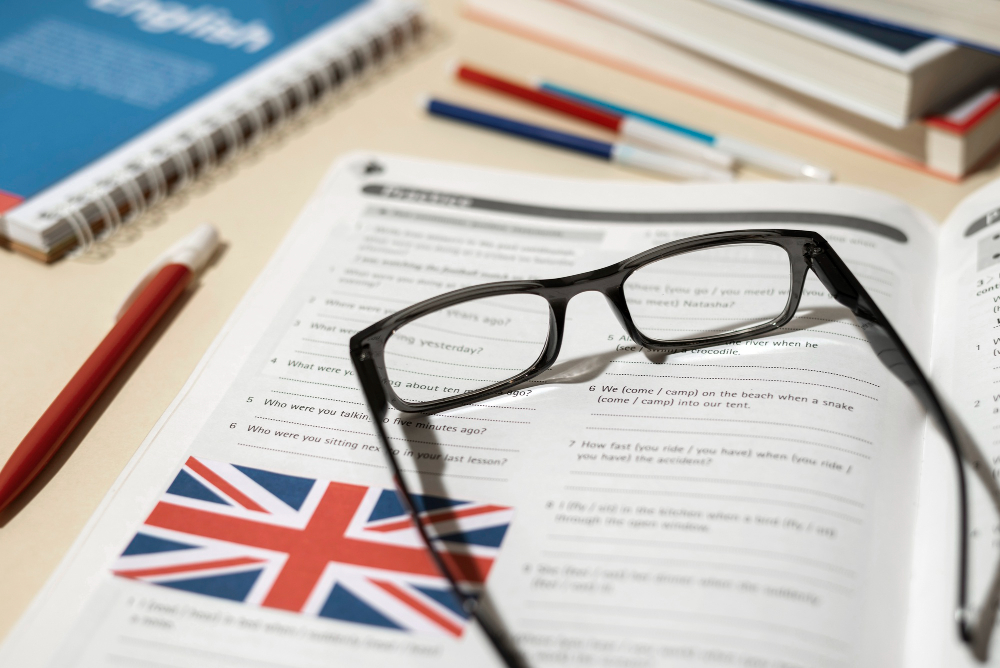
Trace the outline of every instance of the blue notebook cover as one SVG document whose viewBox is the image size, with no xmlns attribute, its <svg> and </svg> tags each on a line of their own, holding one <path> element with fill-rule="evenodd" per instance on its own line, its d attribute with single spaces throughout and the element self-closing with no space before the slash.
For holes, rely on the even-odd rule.
<svg viewBox="0 0 1000 668">
<path fill-rule="evenodd" d="M 0 3 L 0 212 L 32 196 L 83 167 L 313 31 L 366 2 L 361 0 L 211 0 L 209 4 L 153 0 L 17 0 Z"/>
</svg>

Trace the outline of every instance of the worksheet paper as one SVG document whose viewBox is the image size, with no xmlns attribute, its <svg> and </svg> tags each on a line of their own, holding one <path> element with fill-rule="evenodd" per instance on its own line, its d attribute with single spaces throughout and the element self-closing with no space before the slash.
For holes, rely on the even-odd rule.
<svg viewBox="0 0 1000 668">
<path fill-rule="evenodd" d="M 858 188 L 779 184 L 673 185 L 560 179 L 381 155 L 352 154 L 337 163 L 185 387 L 138 451 L 66 559 L 0 651 L 3 666 L 486 666 L 500 663 L 476 624 L 463 619 L 399 505 L 347 353 L 350 335 L 398 309 L 455 288 L 496 280 L 559 277 L 599 268 L 670 240 L 721 230 L 764 228 L 810 229 L 825 235 L 868 289 L 925 367 L 930 367 L 937 246 L 934 221 L 889 197 Z M 925 418 L 909 391 L 878 362 L 854 320 L 811 275 L 799 313 L 777 336 L 659 357 L 632 344 L 602 296 L 585 292 L 570 303 L 560 361 L 544 376 L 493 400 L 427 417 L 390 410 L 385 427 L 435 533 L 455 560 L 475 565 L 487 600 L 533 666 L 901 666 L 910 599 L 911 562 Z M 678 319 L 722 314 L 744 290 L 788 291 L 788 279 L 754 275 L 693 275 L 652 290 L 644 299 Z M 488 346 L 507 345 L 501 320 L 495 337 L 458 348 L 453 364 L 410 382 L 461 390 Z M 438 346 L 444 333 L 428 330 L 410 342 L 417 357 Z"/>
<path fill-rule="evenodd" d="M 973 439 L 983 458 L 986 476 L 995 481 L 1000 479 L 1000 257 L 1000 253 L 1000 184 L 995 181 L 971 195 L 954 210 L 942 228 L 933 353 L 934 381 Z M 909 646 L 911 653 L 906 666 L 981 666 L 958 640 L 956 632 L 941 634 L 941 628 L 954 627 L 954 605 L 956 594 L 957 553 L 952 543 L 958 534 L 958 493 L 953 463 L 937 431 L 929 430 L 920 493 L 920 508 L 914 550 L 915 559 Z M 967 466 L 970 483 L 970 602 L 978 615 L 1000 575 L 1000 528 L 996 502 Z M 990 666 L 1000 665 L 1000 646 L 994 629 L 988 643 Z"/>
</svg>

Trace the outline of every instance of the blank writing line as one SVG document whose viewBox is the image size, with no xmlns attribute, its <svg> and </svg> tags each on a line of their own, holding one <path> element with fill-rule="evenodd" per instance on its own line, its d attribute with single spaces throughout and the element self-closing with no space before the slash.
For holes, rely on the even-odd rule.
<svg viewBox="0 0 1000 668">
<path fill-rule="evenodd" d="M 817 431 L 842 436 L 856 440 L 869 445 L 873 444 L 871 441 L 852 435 L 811 426 L 777 422 L 733 419 L 709 418 L 680 417 L 674 416 L 658 416 L 623 414 L 590 413 L 594 416 L 619 417 L 650 419 L 679 420 L 718 422 L 728 422 L 754 424 L 762 424 L 783 427 L 792 427 Z"/>
<path fill-rule="evenodd" d="M 334 387 L 342 389 L 353 390 L 357 390 L 357 387 L 352 387 L 339 385 L 335 384 L 318 382 L 314 381 L 308 381 L 294 378 L 279 376 L 280 379 L 310 384 Z"/>
<path fill-rule="evenodd" d="M 156 641 L 144 638 L 132 637 L 123 635 L 119 637 L 119 641 L 128 644 L 148 645 L 163 649 L 211 657 L 216 659 L 231 660 L 242 666 L 253 664 L 273 668 L 297 668 L 294 665 L 258 660 L 247 657 L 181 645 L 173 641 L 169 642 Z"/>
<path fill-rule="evenodd" d="M 537 408 L 527 407 L 519 407 L 502 405 L 492 404 L 484 404 L 478 403 L 472 405 L 476 408 L 494 408 L 514 410 L 518 410 L 537 411 Z M 446 412 L 436 414 L 440 416 L 449 416 Z M 463 406 L 458 409 L 451 409 L 454 410 L 465 409 L 469 406 Z"/>
<path fill-rule="evenodd" d="M 504 448 L 481 446 L 463 445 L 448 443 L 443 443 L 435 441 L 424 441 L 403 437 L 396 437 L 388 436 L 389 440 L 393 440 L 402 441 L 412 448 L 414 444 L 426 444 L 436 446 L 443 446 L 470 449 L 505 452 L 518 453 L 521 451 L 517 449 Z"/>
<path fill-rule="evenodd" d="M 310 351 L 300 350 L 293 351 L 297 353 L 305 354 L 327 358 L 340 360 L 347 361 L 352 361 L 347 357 L 322 354 Z"/>
<path fill-rule="evenodd" d="M 344 400 L 340 399 L 333 399 L 326 397 L 322 397 L 311 395 L 307 395 L 283 391 L 271 390 L 272 393 L 276 393 L 301 397 L 318 399 L 328 401 L 339 403 L 343 403 L 362 406 L 366 406 L 364 403 Z"/>
<path fill-rule="evenodd" d="M 504 379 L 483 379 L 462 377 L 458 377 L 429 373 L 421 371 L 416 371 L 404 368 L 399 368 L 386 366 L 387 371 L 392 371 L 408 373 L 416 375 L 419 377 L 429 377 L 449 379 L 468 381 L 487 384 L 492 384 Z"/>
<path fill-rule="evenodd" d="M 456 444 L 442 443 L 434 441 L 422 441 L 401 437 L 387 437 L 391 440 L 399 440 L 408 443 L 421 443 L 453 447 L 508 452 L 519 452 L 519 450 L 513 449 L 497 448 L 481 446 L 460 445 Z M 274 421 L 285 423 L 336 431 L 346 433 L 361 435 L 369 437 L 375 435 L 370 432 L 362 432 L 326 426 L 314 425 L 260 416 L 255 416 L 259 419 Z"/>
<path fill-rule="evenodd" d="M 316 313 L 316 317 L 332 319 L 366 325 L 370 325 L 377 321 L 369 319 L 352 318 L 338 315 L 320 313 Z"/>
<path fill-rule="evenodd" d="M 657 433 L 691 435 L 748 438 L 764 439 L 771 441 L 782 441 L 803 444 L 838 451 L 868 460 L 872 459 L 869 455 L 840 447 L 803 440 L 769 435 L 699 431 L 645 429 L 618 427 L 585 427 L 586 430 L 596 430 L 626 432 Z"/>
<path fill-rule="evenodd" d="M 614 545 L 621 545 L 625 544 L 634 546 L 730 553 L 742 553 L 750 555 L 758 555 L 771 559 L 791 561 L 854 578 L 856 571 L 826 562 L 781 552 L 736 546 L 713 545 L 697 543 L 687 543 L 625 538 L 616 537 L 610 538 L 556 534 L 549 534 L 547 538 L 554 541 L 565 541 L 591 543 L 610 543 Z"/>
<path fill-rule="evenodd" d="M 604 611 L 610 615 L 611 613 L 639 617 L 648 619 L 652 617 L 674 617 L 684 619 L 701 618 L 721 624 L 764 628 L 795 636 L 807 642 L 839 649 L 849 647 L 848 643 L 833 637 L 785 625 L 730 616 L 695 612 L 688 610 L 678 611 L 628 606 L 619 606 L 587 603 L 579 601 L 567 602 L 543 601 L 529 601 L 526 605 L 553 608 L 588 608 Z"/>
<path fill-rule="evenodd" d="M 322 344 L 338 346 L 343 346 L 345 347 L 349 344 L 340 342 L 332 342 L 303 337 L 302 341 L 308 341 Z"/>
<path fill-rule="evenodd" d="M 445 364 L 451 366 L 456 366 L 470 368 L 497 370 L 520 372 L 524 370 L 522 367 L 514 368 L 508 368 L 491 366 L 473 365 L 464 364 L 439 360 L 434 360 L 400 353 L 395 351 L 388 353 L 389 358 L 400 357 L 437 364 Z"/>
<path fill-rule="evenodd" d="M 237 443 L 237 445 L 262 450 L 313 458 L 374 468 L 386 469 L 387 465 L 381 465 L 355 461 L 351 460 L 310 453 L 301 452 L 267 447 L 243 443 Z"/>
<path fill-rule="evenodd" d="M 331 430 L 368 436 L 372 436 L 373 432 L 361 432 L 326 426 L 309 424 L 261 416 L 256 416 L 256 418 L 301 426 Z"/>
<path fill-rule="evenodd" d="M 330 291 L 330 294 L 340 295 L 341 296 L 361 298 L 366 300 L 371 299 L 399 303 L 409 305 L 421 300 L 411 300 L 385 297 L 377 294 L 360 294 L 341 291 Z"/>
<path fill-rule="evenodd" d="M 820 333 L 848 338 L 860 341 L 865 341 L 867 344 L 867 339 L 861 337 L 857 337 L 841 333 L 824 330 L 814 329 L 807 327 L 798 328 L 788 327 L 779 327 L 776 329 L 791 332 L 811 332 Z"/>
<path fill-rule="evenodd" d="M 856 500 L 807 487 L 802 487 L 771 483 L 733 479 L 710 478 L 687 476 L 656 475 L 581 471 L 569 471 L 571 475 L 616 477 L 620 477 L 702 483 L 749 486 L 810 494 L 823 497 L 860 508 L 864 508 L 865 504 Z"/>
<path fill-rule="evenodd" d="M 109 653 L 104 656 L 111 664 L 122 664 L 132 666 L 144 666 L 150 668 L 182 668 L 177 664 L 169 664 L 158 661 L 154 661 L 127 656 L 123 654 Z"/>
<path fill-rule="evenodd" d="M 809 320 L 841 324 L 863 330 L 861 326 L 853 322 L 841 319 L 835 319 L 823 318 L 812 316 L 803 316 L 797 315 L 793 318 L 792 322 L 799 320 Z"/>
<path fill-rule="evenodd" d="M 531 421 L 520 421 L 496 419 L 480 418 L 479 417 L 439 414 L 438 418 L 465 419 L 481 421 L 497 422 L 513 424 L 531 424 Z"/>
</svg>

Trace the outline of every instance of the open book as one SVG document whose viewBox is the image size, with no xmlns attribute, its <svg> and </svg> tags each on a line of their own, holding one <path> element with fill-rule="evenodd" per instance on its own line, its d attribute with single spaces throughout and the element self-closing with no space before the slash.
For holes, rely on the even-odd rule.
<svg viewBox="0 0 1000 668">
<path fill-rule="evenodd" d="M 725 229 L 776 228 L 817 230 L 831 242 L 892 321 L 991 462 L 997 452 L 1000 284 L 1000 186 L 988 186 L 957 208 L 942 230 L 929 217 L 886 195 L 852 187 L 777 184 L 674 185 L 558 179 L 381 155 L 352 154 L 336 165 L 173 404 L 150 434 L 49 583 L 0 649 L 0 666 L 474 666 L 499 664 L 477 625 L 468 623 L 428 558 L 395 493 L 347 353 L 350 335 L 402 307 L 455 288 L 495 280 L 566 276 L 613 263 L 668 240 Z M 561 359 L 543 378 L 487 402 L 430 416 L 389 413 L 386 426 L 418 497 L 423 520 L 454 560 L 473 564 L 487 602 L 533 666 L 956 666 L 975 662 L 955 633 L 958 501 L 952 457 L 908 390 L 880 364 L 852 318 L 812 276 L 797 317 L 779 335 L 703 350 L 654 357 L 631 343 L 602 297 L 588 292 L 571 301 Z M 722 314 L 748 284 L 694 273 L 645 299 L 679 321 Z M 996 521 L 988 490 L 973 480 L 972 603 L 985 601 L 995 573 Z M 504 318 L 496 319 L 496 336 L 458 346 L 452 366 L 405 382 L 462 388 L 485 346 L 504 345 Z M 441 347 L 441 336 L 430 328 L 410 346 Z M 761 287 L 756 275 L 753 290 L 788 290 L 784 279 Z"/>
</svg>

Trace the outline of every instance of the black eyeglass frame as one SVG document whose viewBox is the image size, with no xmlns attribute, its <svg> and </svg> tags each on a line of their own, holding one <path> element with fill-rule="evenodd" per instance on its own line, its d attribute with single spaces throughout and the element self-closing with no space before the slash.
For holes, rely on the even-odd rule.
<svg viewBox="0 0 1000 668">
<path fill-rule="evenodd" d="M 563 339 L 568 301 L 584 292 L 597 291 L 605 296 L 622 326 L 636 344 L 652 351 L 680 352 L 752 339 L 772 333 L 787 324 L 797 312 L 808 273 L 811 269 L 835 300 L 853 313 L 880 361 L 914 393 L 944 435 L 955 458 L 959 492 L 959 579 L 956 619 L 961 640 L 971 646 L 975 639 L 971 612 L 967 609 L 968 563 L 968 500 L 962 450 L 956 431 L 936 392 L 891 324 L 872 298 L 825 238 L 814 232 L 798 230 L 761 229 L 722 232 L 689 237 L 661 245 L 604 268 L 562 278 L 495 282 L 459 289 L 423 301 L 392 314 L 355 334 L 350 341 L 350 354 L 400 496 L 436 564 L 469 615 L 476 618 L 508 667 L 526 665 L 496 624 L 479 614 L 478 598 L 463 591 L 437 551 L 416 512 L 413 499 L 383 427 L 389 404 L 401 412 L 431 414 L 499 396 L 547 371 L 557 360 Z M 399 397 L 392 387 L 384 358 L 386 341 L 400 328 L 433 312 L 473 300 L 514 294 L 530 294 L 544 298 L 550 307 L 549 334 L 541 354 L 529 368 L 502 381 L 463 394 L 425 402 L 410 402 Z M 648 338 L 632 321 L 623 285 L 635 271 L 654 262 L 695 251 L 744 244 L 766 244 L 782 248 L 788 254 L 790 273 L 788 300 L 780 314 L 765 322 L 723 334 L 674 341 Z"/>
</svg>

